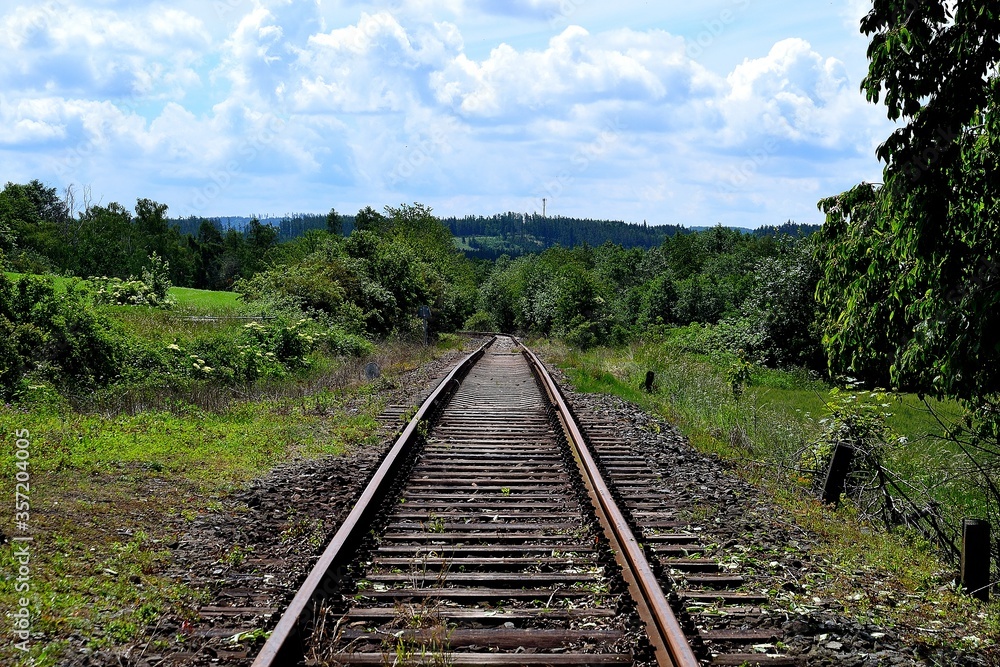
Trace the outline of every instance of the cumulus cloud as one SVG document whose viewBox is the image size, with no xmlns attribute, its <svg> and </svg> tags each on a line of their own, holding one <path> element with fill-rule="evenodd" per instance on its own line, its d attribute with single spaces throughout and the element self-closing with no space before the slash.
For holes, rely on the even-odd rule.
<svg viewBox="0 0 1000 667">
<path fill-rule="evenodd" d="M 741 145 L 756 138 L 777 138 L 791 143 L 815 145 L 830 148 L 846 145 L 850 147 L 867 146 L 866 132 L 874 129 L 870 109 L 848 78 L 843 63 L 834 58 L 824 58 L 803 39 L 791 38 L 776 43 L 765 57 L 745 60 L 727 76 L 728 92 L 717 103 L 725 122 L 721 139 L 730 144 Z"/>
<path fill-rule="evenodd" d="M 283 102 L 286 87 L 294 82 L 295 66 L 311 35 L 321 28 L 318 0 L 295 2 L 291 0 L 255 0 L 255 6 L 239 22 L 222 46 L 223 62 L 215 74 L 229 79 L 238 93 L 261 98 L 269 102 Z"/>
<path fill-rule="evenodd" d="M 0 63 L 0 85 L 23 93 L 78 95 L 97 95 L 108 98 L 161 94 L 179 96 L 196 76 L 191 68 L 209 44 L 209 36 L 200 20 L 180 10 L 134 11 L 123 13 L 50 3 L 16 7 L 1 20 L 0 46 L 7 55 Z"/>
<path fill-rule="evenodd" d="M 307 49 L 300 54 L 298 69 L 300 73 L 300 87 L 295 94 L 296 109 L 311 113 L 399 111 L 416 106 L 426 86 L 425 80 L 431 70 L 445 62 L 463 49 L 461 36 L 455 24 L 439 23 L 407 31 L 390 13 L 383 12 L 373 15 L 363 14 L 358 24 L 312 36 Z"/>
<path fill-rule="evenodd" d="M 214 4 L 184 0 L 165 6 L 103 0 L 90 6 L 35 5 L 15 7 L 1 17 L 0 45 L 9 56 L 0 63 L 0 147 L 37 171 L 26 176 L 56 179 L 59 185 L 102 177 L 143 190 L 127 196 L 174 197 L 172 213 L 236 213 L 276 192 L 289 208 L 318 211 L 315 192 L 337 187 L 361 205 L 426 199 L 467 208 L 456 213 L 489 213 L 495 207 L 528 207 L 545 195 L 551 211 L 581 215 L 592 201 L 603 202 L 603 214 L 665 222 L 716 222 L 697 219 L 699 212 L 716 208 L 762 215 L 797 187 L 811 197 L 827 188 L 822 171 L 864 161 L 880 133 L 879 114 L 868 109 L 840 61 L 825 56 L 803 39 L 776 40 L 771 50 L 718 73 L 692 60 L 689 51 L 692 38 L 660 29 L 587 29 L 574 25 L 537 35 L 538 20 L 561 13 L 565 0 L 400 0 L 322 4 L 315 0 L 222 0 Z M 480 49 L 488 24 L 532 26 L 505 42 L 491 34 L 488 52 Z"/>
<path fill-rule="evenodd" d="M 624 30 L 595 35 L 578 26 L 571 26 L 550 40 L 547 49 L 519 51 L 502 43 L 484 61 L 476 62 L 461 54 L 445 67 L 431 76 L 431 83 L 438 101 L 469 117 L 494 118 L 509 115 L 517 116 L 544 112 L 561 114 L 578 104 L 613 99 L 654 104 L 685 101 L 688 97 L 711 88 L 711 77 L 697 64 L 684 57 L 682 40 L 660 30 L 641 33 Z"/>
</svg>

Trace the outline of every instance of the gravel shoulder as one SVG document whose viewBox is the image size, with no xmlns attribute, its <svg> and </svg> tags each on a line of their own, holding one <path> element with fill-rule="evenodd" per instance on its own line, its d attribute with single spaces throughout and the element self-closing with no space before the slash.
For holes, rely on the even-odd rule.
<svg viewBox="0 0 1000 667">
<path fill-rule="evenodd" d="M 756 623 L 780 626 L 788 638 L 781 652 L 797 657 L 806 666 L 840 665 L 850 667 L 939 665 L 970 666 L 1000 665 L 998 647 L 979 642 L 985 627 L 969 627 L 967 615 L 955 615 L 952 605 L 958 603 L 966 612 L 977 605 L 954 594 L 953 572 L 942 567 L 938 577 L 916 592 L 902 587 L 895 573 L 840 560 L 822 536 L 800 525 L 797 517 L 778 504 L 769 493 L 740 478 L 733 467 L 714 456 L 701 455 L 672 425 L 615 396 L 574 393 L 565 375 L 550 367 L 577 416 L 617 424 L 619 434 L 666 482 L 666 492 L 678 508 L 678 517 L 689 522 L 690 529 L 702 532 L 712 547 L 706 555 L 719 559 L 726 567 L 745 576 L 747 592 L 767 592 L 772 600 Z M 712 618 L 713 627 L 727 627 L 727 618 Z"/>
</svg>

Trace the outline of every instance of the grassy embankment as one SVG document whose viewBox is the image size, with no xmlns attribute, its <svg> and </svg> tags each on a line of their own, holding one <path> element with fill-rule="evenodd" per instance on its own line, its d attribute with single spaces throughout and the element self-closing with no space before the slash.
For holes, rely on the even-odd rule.
<svg viewBox="0 0 1000 667">
<path fill-rule="evenodd" d="M 667 339 L 656 344 L 641 344 L 622 349 L 571 350 L 559 343 L 544 343 L 547 357 L 565 371 L 577 391 L 618 395 L 675 424 L 700 452 L 719 456 L 741 476 L 766 491 L 800 526 L 821 537 L 819 557 L 828 564 L 828 580 L 812 594 L 843 602 L 845 613 L 865 622 L 873 621 L 898 627 L 909 640 L 931 646 L 952 643 L 967 649 L 996 651 L 1000 635 L 1000 603 L 984 606 L 954 591 L 955 566 L 942 561 L 933 547 L 912 532 L 898 530 L 889 534 L 865 521 L 849 501 L 836 512 L 816 501 L 805 474 L 797 469 L 800 452 L 819 436 L 831 387 L 803 371 L 791 372 L 755 367 L 749 387 L 739 400 L 735 400 L 726 372 L 735 359 L 724 354 L 695 354 Z M 941 426 L 917 396 L 902 395 L 889 404 L 888 424 L 908 441 L 891 449 L 886 464 L 906 479 L 925 488 L 953 517 L 976 516 L 982 509 L 982 496 L 964 473 L 965 464 L 951 447 L 937 439 Z M 931 405 L 939 415 L 954 417 L 961 409 L 952 402 L 936 402 Z M 641 389 L 647 369 L 656 372 L 656 389 L 649 395 Z M 882 590 L 884 600 L 873 594 Z"/>
<path fill-rule="evenodd" d="M 0 515 L 3 536 L 31 536 L 30 593 L 19 593 L 9 575 L 0 582 L 0 605 L 6 613 L 16 610 L 20 597 L 30 597 L 32 634 L 27 655 L 7 641 L 0 649 L 0 665 L 57 665 L 70 635 L 83 636 L 92 648 L 112 647 L 132 641 L 166 613 L 191 618 L 201 601 L 201 594 L 162 575 L 171 557 L 168 545 L 177 540 L 186 523 L 201 514 L 218 512 L 221 497 L 286 460 L 342 453 L 372 443 L 378 430 L 375 418 L 384 405 L 383 391 L 397 374 L 425 362 L 435 352 L 403 345 L 379 350 L 372 356 L 383 365 L 384 377 L 372 384 L 360 381 L 362 361 L 313 356 L 311 367 L 252 391 L 219 388 L 210 390 L 217 401 L 206 400 L 204 384 L 196 400 L 184 401 L 184 393 L 141 394 L 146 404 L 118 399 L 127 389 L 106 389 L 90 402 L 75 400 L 76 408 L 52 391 L 38 390 L 27 403 L 0 406 L 0 428 L 4 434 L 0 473 L 8 491 Z M 173 288 L 177 306 L 169 312 L 142 307 L 105 307 L 103 312 L 151 344 L 188 343 L 198 338 L 234 336 L 246 322 L 191 320 L 184 317 L 238 315 L 241 309 L 236 294 Z M 13 513 L 16 468 L 14 432 L 29 431 L 30 517 L 26 531 L 16 530 Z M 18 571 L 8 547 L 4 572 Z"/>
</svg>

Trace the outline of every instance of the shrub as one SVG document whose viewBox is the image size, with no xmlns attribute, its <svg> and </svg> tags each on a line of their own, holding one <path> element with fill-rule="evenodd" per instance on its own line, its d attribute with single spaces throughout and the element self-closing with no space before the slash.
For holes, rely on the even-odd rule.
<svg viewBox="0 0 1000 667">
<path fill-rule="evenodd" d="M 21 382 L 29 375 L 34 375 L 62 389 L 78 391 L 89 390 L 109 383 L 120 375 L 119 361 L 123 358 L 121 340 L 109 322 L 97 316 L 84 299 L 81 292 L 70 286 L 65 293 L 56 294 L 52 280 L 26 276 L 12 282 L 0 274 L 0 334 L 3 338 L 0 348 L 0 390 L 6 397 L 16 393 Z"/>
<path fill-rule="evenodd" d="M 374 351 L 374 347 L 372 343 L 360 336 L 337 329 L 332 329 L 328 333 L 325 339 L 325 347 L 329 353 L 340 356 L 348 356 L 359 357 L 370 354 Z"/>
<path fill-rule="evenodd" d="M 568 331 L 564 336 L 564 340 L 569 346 L 584 350 L 591 348 L 598 344 L 601 338 L 601 333 L 599 325 L 593 321 L 584 320 L 582 316 L 577 316 L 571 323 Z"/>
<path fill-rule="evenodd" d="M 825 406 L 826 416 L 818 421 L 823 431 L 804 451 L 800 459 L 802 468 L 813 473 L 818 483 L 829 466 L 835 448 L 839 445 L 849 446 L 853 451 L 852 466 L 851 470 L 854 480 L 848 491 L 856 495 L 877 495 L 888 501 L 891 510 L 891 501 L 885 488 L 886 476 L 885 462 L 889 453 L 894 446 L 906 441 L 892 431 L 886 421 L 891 415 L 886 409 L 890 406 L 888 393 L 882 390 L 864 391 L 852 384 L 844 390 L 832 388 Z"/>
<path fill-rule="evenodd" d="M 478 311 L 467 319 L 462 327 L 468 331 L 492 331 L 497 330 L 492 318 L 489 313 L 482 311 Z"/>
<path fill-rule="evenodd" d="M 169 278 L 169 264 L 153 252 L 149 259 L 150 264 L 143 272 L 142 280 L 131 276 L 127 281 L 114 277 L 92 277 L 88 279 L 93 296 L 94 303 L 98 305 L 123 305 L 150 306 L 160 308 L 170 308 L 175 303 L 167 296 L 171 285 Z"/>
</svg>

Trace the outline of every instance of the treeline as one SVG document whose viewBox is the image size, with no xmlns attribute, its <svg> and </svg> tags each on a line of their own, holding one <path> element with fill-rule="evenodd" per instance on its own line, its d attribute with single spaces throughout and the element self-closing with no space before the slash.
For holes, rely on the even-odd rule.
<svg viewBox="0 0 1000 667">
<path fill-rule="evenodd" d="M 0 194 L 0 250 L 6 270 L 36 274 L 54 273 L 84 277 L 101 276 L 123 278 L 140 275 L 154 253 L 169 264 L 169 278 L 174 285 L 207 289 L 231 289 L 236 280 L 250 277 L 280 258 L 281 230 L 253 219 L 242 229 L 224 228 L 212 220 L 189 221 L 185 230 L 166 217 L 167 205 L 143 198 L 138 199 L 133 211 L 117 203 L 89 206 L 81 213 L 73 215 L 67 202 L 58 196 L 56 189 L 35 180 L 27 184 L 8 183 Z"/>
<path fill-rule="evenodd" d="M 540 254 L 498 260 L 480 288 L 478 315 L 468 324 L 474 328 L 493 327 L 500 330 L 559 336 L 580 347 L 620 343 L 645 336 L 652 328 L 698 324 L 716 325 L 707 334 L 716 337 L 719 346 L 742 352 L 763 364 L 820 366 L 822 360 L 814 294 L 819 271 L 809 239 L 788 236 L 752 235 L 717 226 L 705 232 L 680 233 L 667 237 L 657 248 L 627 248 L 608 242 L 598 247 L 552 248 Z"/>
<path fill-rule="evenodd" d="M 253 220 L 263 225 L 274 227 L 278 232 L 278 242 L 291 241 L 312 231 L 330 231 L 331 214 L 324 215 L 316 214 L 292 214 L 280 218 L 263 216 L 234 216 L 205 218 L 196 216 L 170 219 L 169 224 L 176 226 L 182 235 L 197 236 L 201 225 L 206 221 L 211 223 L 224 233 L 230 229 L 245 232 Z M 337 215 L 340 224 L 339 233 L 348 236 L 354 228 L 354 215 Z"/>
<path fill-rule="evenodd" d="M 655 225 L 628 223 L 617 221 L 555 217 L 509 212 L 486 217 L 482 216 L 453 217 L 441 219 L 456 238 L 463 240 L 468 247 L 467 252 L 470 256 L 487 259 L 496 259 L 503 254 L 514 255 L 538 252 L 554 246 L 571 247 L 582 244 L 599 245 L 607 241 L 628 248 L 651 248 L 660 245 L 663 239 L 684 229 L 675 225 Z M 490 241 L 484 242 L 475 237 L 488 237 Z"/>
</svg>

